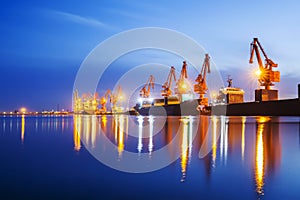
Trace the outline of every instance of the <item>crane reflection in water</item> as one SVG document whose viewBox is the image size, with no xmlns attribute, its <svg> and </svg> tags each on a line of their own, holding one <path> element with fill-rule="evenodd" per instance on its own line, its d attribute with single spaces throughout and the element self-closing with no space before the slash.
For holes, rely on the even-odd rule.
<svg viewBox="0 0 300 200">
<path fill-rule="evenodd" d="M 177 144 L 168 146 L 168 150 L 166 156 L 172 157 L 176 156 L 176 152 L 180 152 L 179 162 L 180 161 L 181 182 L 187 181 L 188 170 L 192 160 L 199 160 L 204 166 L 206 176 L 209 181 L 211 174 L 220 167 L 228 165 L 231 158 L 235 158 L 239 157 L 241 164 L 246 159 L 253 159 L 253 179 L 255 182 L 255 190 L 258 195 L 263 195 L 264 191 L 266 172 L 269 172 L 268 176 L 272 176 L 276 169 L 280 165 L 281 155 L 281 145 L 279 133 L 279 124 L 272 122 L 271 118 L 263 117 L 252 118 L 240 117 L 211 116 L 183 117 L 166 117 L 163 128 L 156 135 L 155 128 L 162 118 L 151 116 L 138 116 L 136 117 L 124 115 L 101 116 L 85 115 L 74 115 L 74 148 L 77 152 L 82 148 L 81 141 L 90 148 L 95 148 L 97 145 L 97 138 L 104 135 L 115 145 L 115 159 L 122 159 L 122 153 L 126 150 L 136 153 L 137 160 L 142 153 L 147 153 L 151 163 L 151 157 L 154 156 L 153 152 L 168 144 L 172 141 L 176 134 L 180 134 L 180 139 Z M 200 152 L 200 148 L 209 153 L 201 159 L 191 156 Z M 256 125 L 256 131 L 252 133 L 246 133 L 252 128 L 250 127 Z M 137 133 L 135 137 L 127 134 L 129 130 Z M 194 130 L 196 130 L 196 136 L 194 137 Z M 101 147 L 105 152 L 105 146 Z M 248 125 L 250 129 L 246 129 Z M 198 165 L 195 161 L 194 165 Z M 247 122 L 248 118 L 251 121 Z M 254 157 L 251 156 L 254 152 Z"/>
</svg>

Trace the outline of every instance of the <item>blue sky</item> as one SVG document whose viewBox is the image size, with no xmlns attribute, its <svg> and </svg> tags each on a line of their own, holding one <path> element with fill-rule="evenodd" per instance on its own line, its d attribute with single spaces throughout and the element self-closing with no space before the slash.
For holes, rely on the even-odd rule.
<svg viewBox="0 0 300 200">
<path fill-rule="evenodd" d="M 240 75 L 254 67 L 248 64 L 249 54 L 249 45 L 254 37 L 258 37 L 267 53 L 272 60 L 278 63 L 282 81 L 276 85 L 280 90 L 280 97 L 295 97 L 300 75 L 299 66 L 300 36 L 300 3 L 296 1 L 193 1 L 123 1 L 119 0 L 105 1 L 51 0 L 53 1 L 2 1 L 0 16 L 1 18 L 0 77 L 1 93 L 0 110 L 13 110 L 25 106 L 33 110 L 55 109 L 58 103 L 61 108 L 71 109 L 71 99 L 74 80 L 81 63 L 88 54 L 96 45 L 113 35 L 132 28 L 149 27 L 160 27 L 172 29 L 183 33 L 193 38 L 209 52 L 213 60 L 225 76 L 230 73 L 236 84 L 246 90 L 255 88 L 255 84 Z"/>
</svg>

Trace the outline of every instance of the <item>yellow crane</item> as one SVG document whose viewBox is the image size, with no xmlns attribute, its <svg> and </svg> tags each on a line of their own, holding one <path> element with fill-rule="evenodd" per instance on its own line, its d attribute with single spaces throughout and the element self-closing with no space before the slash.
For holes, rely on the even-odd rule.
<svg viewBox="0 0 300 200">
<path fill-rule="evenodd" d="M 108 100 L 111 96 L 111 91 L 109 88 L 101 98 L 100 101 L 101 106 L 100 111 L 100 113 L 104 113 L 107 112 L 106 103 L 107 105 Z"/>
<path fill-rule="evenodd" d="M 79 94 L 77 88 L 74 92 L 73 97 L 73 109 L 74 113 L 79 113 L 81 112 L 83 108 L 82 104 L 82 100 L 79 96 Z"/>
<path fill-rule="evenodd" d="M 175 70 L 174 66 L 171 66 L 171 68 L 167 79 L 165 83 L 163 84 L 161 94 L 164 97 L 168 97 L 172 95 L 172 89 L 171 91 L 172 82 L 173 78 L 175 82 L 176 80 Z"/>
<path fill-rule="evenodd" d="M 83 93 L 82 96 L 83 111 L 87 113 L 90 113 L 91 114 L 96 112 L 97 110 L 97 100 L 95 99 L 95 95 L 93 95 L 90 93 Z"/>
<path fill-rule="evenodd" d="M 207 92 L 208 88 L 206 83 L 206 79 L 207 73 L 210 73 L 210 58 L 208 54 L 205 54 L 205 58 L 203 63 L 202 68 L 200 73 L 195 81 L 197 82 L 194 86 L 194 92 L 198 93 L 199 94 L 199 98 L 200 100 L 199 104 L 204 106 L 208 106 L 208 98 L 205 98 L 204 96 Z"/>
<path fill-rule="evenodd" d="M 273 71 L 273 67 L 278 67 L 278 64 L 275 63 L 269 58 L 268 57 L 257 38 L 254 38 L 253 42 L 251 44 L 250 52 L 250 56 L 249 63 L 251 64 L 253 63 L 254 53 L 255 52 L 257 60 L 259 67 L 259 69 L 256 74 L 260 77 L 259 78 L 258 80 L 261 86 L 265 87 L 266 90 L 270 90 L 270 87 L 275 85 L 274 84 L 273 82 L 280 82 L 280 72 L 278 71 Z M 263 64 L 260 54 L 259 49 L 260 49 L 263 54 L 265 58 L 265 64 Z"/>
<path fill-rule="evenodd" d="M 150 75 L 150 76 L 143 88 L 140 91 L 140 97 L 145 98 L 149 98 L 150 96 L 150 92 L 151 88 L 154 89 L 154 84 L 155 80 L 153 75 Z"/>
</svg>

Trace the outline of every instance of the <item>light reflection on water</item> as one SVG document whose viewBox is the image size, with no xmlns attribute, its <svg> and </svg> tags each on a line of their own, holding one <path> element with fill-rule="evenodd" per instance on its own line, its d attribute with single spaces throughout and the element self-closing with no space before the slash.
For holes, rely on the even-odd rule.
<svg viewBox="0 0 300 200">
<path fill-rule="evenodd" d="M 22 116 L 21 131 L 21 138 L 22 144 L 24 142 L 25 132 L 25 117 L 23 114 Z"/>
<path fill-rule="evenodd" d="M 282 119 L 277 117 L 270 118 L 266 117 L 233 117 L 215 116 L 209 117 L 205 116 L 193 117 L 167 117 L 166 123 L 159 133 L 155 133 L 155 127 L 162 118 L 150 116 L 149 117 L 120 115 L 110 116 L 73 115 L 73 136 L 74 150 L 79 153 L 84 148 L 83 143 L 90 148 L 96 148 L 98 144 L 96 139 L 101 135 L 105 135 L 108 139 L 115 144 L 116 157 L 113 159 L 122 159 L 124 150 L 136 153 L 137 158 L 143 153 L 148 153 L 150 159 L 154 156 L 153 152 L 170 143 L 178 131 L 180 138 L 179 142 L 175 147 L 171 145 L 167 156 L 171 157 L 174 156 L 174 151 L 180 151 L 180 157 L 178 162 L 180 163 L 180 175 L 179 182 L 189 182 L 198 172 L 193 169 L 198 165 L 198 161 L 204 163 L 206 176 L 210 179 L 214 180 L 215 175 L 219 170 L 223 170 L 229 165 L 244 166 L 246 173 L 249 173 L 252 179 L 246 181 L 246 185 L 256 193 L 258 199 L 268 195 L 268 185 L 271 184 L 271 178 L 281 173 L 280 166 L 282 166 L 283 150 L 288 148 L 288 146 L 283 146 L 282 138 L 289 137 L 282 134 L 289 134 L 279 127 L 283 126 L 285 127 L 290 124 L 299 128 L 299 118 Z M 21 142 L 26 145 L 27 136 L 34 130 L 35 132 L 52 131 L 59 131 L 63 134 L 69 128 L 70 118 L 61 116 L 59 117 L 35 117 L 22 115 L 18 117 L 10 117 L 2 118 L 2 127 L 3 133 L 18 131 Z M 201 159 L 197 156 L 201 148 L 206 148 L 210 153 Z M 195 138 L 193 141 L 193 130 L 198 130 Z M 300 146 L 299 132 L 297 144 Z M 136 137 L 133 136 L 132 132 L 136 132 Z M 289 166 L 293 165 L 291 160 Z M 33 120 L 30 126 L 30 120 Z M 146 125 L 147 129 L 143 129 Z M 208 143 L 204 142 L 207 139 Z"/>
<path fill-rule="evenodd" d="M 231 118 L 222 116 L 220 117 L 215 116 L 209 117 L 201 116 L 201 118 L 197 117 L 181 117 L 183 118 L 168 117 L 164 128 L 160 133 L 165 139 L 163 144 L 155 144 L 153 129 L 156 120 L 161 120 L 157 117 L 150 116 L 148 117 L 138 116 L 133 121 L 127 116 L 122 115 L 110 116 L 88 116 L 74 115 L 74 149 L 80 151 L 80 138 L 84 138 L 86 145 L 96 146 L 96 141 L 97 134 L 104 134 L 111 138 L 111 134 L 114 133 L 114 141 L 120 159 L 122 157 L 122 153 L 126 147 L 127 143 L 130 145 L 134 144 L 138 157 L 141 152 L 147 151 L 150 157 L 155 148 L 160 148 L 170 142 L 178 130 L 179 126 L 178 121 L 183 123 L 180 133 L 181 137 L 180 144 L 178 144 L 181 154 L 180 159 L 182 176 L 180 181 L 185 181 L 192 154 L 192 150 L 199 151 L 201 144 L 206 146 L 207 149 L 211 148 L 211 154 L 207 155 L 203 160 L 208 160 L 208 168 L 218 168 L 217 163 L 218 158 L 226 167 L 228 152 L 233 151 L 241 154 L 241 160 L 243 163 L 245 158 L 246 140 L 245 130 L 247 125 L 246 117 L 233 117 Z M 262 117 L 258 117 L 249 122 L 250 124 L 257 123 L 256 132 L 255 147 L 246 148 L 255 154 L 254 176 L 257 194 L 264 195 L 264 180 L 266 168 L 272 173 L 274 172 L 280 163 L 281 157 L 281 148 L 280 139 L 278 131 L 278 123 L 272 123 L 270 118 Z M 197 129 L 193 120 L 200 120 L 200 127 L 198 133 L 200 137 L 196 137 L 195 145 L 198 147 L 193 149 L 192 132 L 192 128 Z M 137 130 L 129 130 L 132 132 L 137 131 L 138 138 L 128 138 L 128 123 L 134 123 L 138 123 Z M 144 139 L 143 127 L 146 123 L 149 127 L 149 137 Z M 207 136 L 211 144 L 202 143 Z M 172 149 L 170 149 L 170 156 L 172 156 Z M 145 146 L 148 142 L 148 147 L 146 150 Z M 208 128 L 210 122 L 211 129 Z M 239 145 L 239 148 L 234 148 Z"/>
</svg>

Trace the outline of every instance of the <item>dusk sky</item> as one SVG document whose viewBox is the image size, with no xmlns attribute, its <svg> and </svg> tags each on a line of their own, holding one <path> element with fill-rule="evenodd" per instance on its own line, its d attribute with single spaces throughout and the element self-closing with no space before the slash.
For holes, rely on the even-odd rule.
<svg viewBox="0 0 300 200">
<path fill-rule="evenodd" d="M 300 25 L 300 1 L 239 1 L 235 0 L 221 1 L 125 1 L 118 0 L 102 1 L 88 1 L 68 0 L 60 1 L 56 0 L 46 1 L 1 1 L 1 44 L 0 51 L 1 67 L 0 80 L 1 90 L 0 111 L 8 111 L 18 109 L 24 105 L 30 110 L 55 109 L 58 103 L 60 108 L 71 109 L 73 85 L 77 71 L 85 58 L 94 47 L 106 39 L 120 32 L 135 28 L 148 27 L 159 27 L 171 29 L 181 32 L 191 37 L 204 47 L 224 76 L 230 74 L 236 85 L 246 90 L 254 90 L 257 83 L 252 84 L 244 75 L 257 66 L 248 64 L 250 44 L 254 37 L 258 37 L 269 57 L 279 65 L 278 69 L 281 73 L 281 82 L 275 84 L 279 90 L 280 98 L 293 98 L 297 96 L 297 86 L 300 75 L 299 65 L 300 61 Z M 250 100 L 251 94 L 246 97 Z"/>
</svg>

